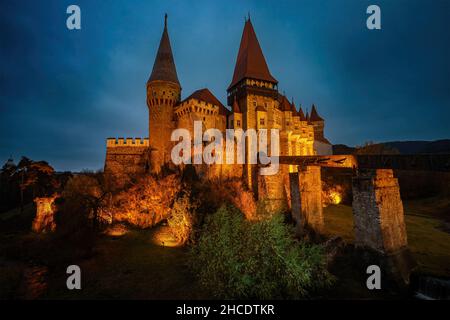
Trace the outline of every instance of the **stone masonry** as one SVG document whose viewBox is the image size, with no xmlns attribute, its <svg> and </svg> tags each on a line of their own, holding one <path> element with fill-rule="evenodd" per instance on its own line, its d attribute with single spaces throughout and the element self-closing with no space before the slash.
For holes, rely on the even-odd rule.
<svg viewBox="0 0 450 320">
<path fill-rule="evenodd" d="M 54 220 L 54 212 L 55 214 L 54 202 L 57 197 L 56 195 L 51 197 L 43 197 L 34 199 L 36 206 L 36 216 L 32 224 L 32 230 L 38 233 L 53 232 L 56 227 Z"/>
<path fill-rule="evenodd" d="M 302 216 L 300 198 L 299 180 L 299 176 L 298 172 L 289 172 L 290 191 L 291 207 L 292 217 L 295 223 L 297 233 L 301 233 L 304 227 L 305 221 L 304 217 Z"/>
<path fill-rule="evenodd" d="M 353 210 L 356 245 L 369 247 L 383 254 L 393 254 L 407 247 L 407 240 L 402 201 L 401 202 L 398 180 L 394 178 L 392 169 L 379 169 L 362 172 L 353 178 Z"/>
<path fill-rule="evenodd" d="M 305 216 L 305 221 L 308 226 L 316 232 L 321 233 L 324 223 L 322 203 L 322 194 L 321 171 L 321 167 L 317 166 L 309 166 L 300 170 L 299 171 L 299 179 L 300 201 L 301 213 L 304 218 Z"/>
</svg>

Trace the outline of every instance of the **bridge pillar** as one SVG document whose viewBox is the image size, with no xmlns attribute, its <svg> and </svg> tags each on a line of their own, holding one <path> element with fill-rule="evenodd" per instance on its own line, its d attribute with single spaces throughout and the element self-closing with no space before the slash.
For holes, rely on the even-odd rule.
<svg viewBox="0 0 450 320">
<path fill-rule="evenodd" d="M 284 186 L 283 176 L 280 171 L 280 173 L 273 175 L 257 175 L 257 195 L 258 200 L 262 200 L 266 211 L 270 213 L 274 213 L 281 212 L 285 211 L 287 205 L 286 192 Z"/>
<path fill-rule="evenodd" d="M 296 230 L 300 235 L 303 231 L 305 222 L 305 218 L 302 215 L 301 206 L 300 193 L 299 172 L 290 172 L 289 175 L 290 190 L 291 210 L 292 217 L 296 226 Z"/>
<path fill-rule="evenodd" d="M 290 173 L 289 177 L 291 194 L 291 206 L 293 218 L 296 223 L 298 232 L 302 233 L 305 226 L 306 225 L 317 233 L 321 233 L 324 223 L 322 205 L 322 193 L 321 170 L 320 166 L 307 166 L 307 167 L 299 170 L 299 172 Z"/>
<path fill-rule="evenodd" d="M 353 177 L 352 181 L 353 189 L 353 208 L 355 235 L 356 245 L 369 247 L 383 254 L 393 254 L 407 247 L 407 238 L 402 201 L 401 201 L 398 181 L 393 175 L 393 170 L 389 169 L 377 169 L 375 170 L 368 170 Z"/>
</svg>

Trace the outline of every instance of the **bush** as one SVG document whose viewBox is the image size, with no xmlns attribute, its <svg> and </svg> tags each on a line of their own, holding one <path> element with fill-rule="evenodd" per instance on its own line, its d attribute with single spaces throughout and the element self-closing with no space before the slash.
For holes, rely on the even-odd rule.
<svg viewBox="0 0 450 320">
<path fill-rule="evenodd" d="M 216 212 L 222 205 L 231 204 L 242 212 L 248 220 L 253 220 L 258 219 L 257 212 L 257 204 L 251 191 L 245 186 L 241 180 L 228 180 L 226 181 L 211 181 L 203 182 L 194 187 L 196 194 L 195 196 L 200 200 L 201 206 L 200 211 L 205 212 Z"/>
<path fill-rule="evenodd" d="M 172 206 L 181 188 L 180 178 L 177 175 L 173 174 L 158 179 L 150 175 L 141 178 L 130 188 L 121 192 L 113 198 L 113 205 L 111 209 L 114 222 L 125 222 L 137 227 L 144 228 L 152 227 L 162 220 L 167 218 L 171 211 Z"/>
<path fill-rule="evenodd" d="M 169 217 L 167 220 L 170 228 L 171 233 L 173 234 L 180 244 L 184 244 L 193 238 L 194 227 L 196 223 L 196 211 L 197 205 L 191 201 L 189 192 L 187 193 L 177 199 L 174 204 Z"/>
<path fill-rule="evenodd" d="M 216 213 L 207 217 L 197 244 L 192 250 L 192 266 L 198 274 L 200 282 L 218 298 L 249 299 L 297 298 L 306 297 L 313 291 L 331 283 L 331 276 L 326 269 L 326 260 L 321 247 L 316 245 L 310 245 L 296 241 L 293 236 L 293 229 L 284 223 L 282 215 L 276 215 L 267 220 L 255 221 L 247 221 L 236 208 L 222 206 Z"/>
</svg>

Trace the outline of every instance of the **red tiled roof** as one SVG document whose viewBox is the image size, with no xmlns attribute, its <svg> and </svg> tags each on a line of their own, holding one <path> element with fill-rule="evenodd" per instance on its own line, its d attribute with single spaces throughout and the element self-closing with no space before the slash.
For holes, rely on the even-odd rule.
<svg viewBox="0 0 450 320">
<path fill-rule="evenodd" d="M 279 103 L 279 107 L 281 111 L 292 111 L 292 106 L 291 104 L 285 96 L 280 94 L 278 99 Z"/>
<path fill-rule="evenodd" d="M 310 119 L 308 120 L 313 121 L 324 121 L 324 119 L 320 117 L 318 113 L 314 104 L 312 106 L 310 117 Z"/>
<path fill-rule="evenodd" d="M 219 114 L 223 115 L 227 115 L 230 111 L 213 95 L 209 89 L 205 88 L 194 91 L 190 96 L 189 96 L 180 103 L 182 103 L 191 99 L 195 99 L 206 102 L 206 103 L 210 103 L 219 107 Z"/>
<path fill-rule="evenodd" d="M 291 110 L 293 115 L 296 116 L 297 116 L 297 110 L 293 99 L 292 98 L 291 106 Z"/>
<path fill-rule="evenodd" d="M 235 95 L 233 104 L 232 109 L 232 111 L 235 113 L 241 113 L 241 111 L 238 103 L 237 100 L 236 96 Z"/>
<path fill-rule="evenodd" d="M 300 118 L 301 121 L 305 121 L 307 120 L 305 115 L 304 114 L 302 109 L 300 105 L 298 112 L 297 113 L 297 114 Z"/>
<path fill-rule="evenodd" d="M 159 48 L 157 52 L 153 67 L 152 72 L 148 80 L 148 82 L 156 80 L 169 81 L 175 83 L 179 85 L 179 81 L 177 75 L 176 69 L 171 47 L 168 33 L 167 28 L 167 14 L 165 17 L 165 24 L 163 33 L 160 42 Z"/>
<path fill-rule="evenodd" d="M 258 40 L 250 19 L 248 19 L 245 24 L 240 44 L 240 46 L 236 62 L 232 81 L 228 88 L 228 90 L 244 78 L 249 78 L 277 83 L 278 82 L 271 74 L 268 67 Z"/>
</svg>

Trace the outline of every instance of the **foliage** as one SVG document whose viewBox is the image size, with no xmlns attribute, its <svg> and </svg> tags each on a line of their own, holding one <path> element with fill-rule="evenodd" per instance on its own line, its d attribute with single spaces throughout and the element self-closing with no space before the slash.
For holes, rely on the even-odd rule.
<svg viewBox="0 0 450 320">
<path fill-rule="evenodd" d="M 190 193 L 185 193 L 174 202 L 172 210 L 170 215 L 167 220 L 172 234 L 173 234 L 180 244 L 184 244 L 189 241 L 193 239 L 193 235 L 194 229 L 196 222 L 196 210 L 198 205 L 190 199 Z"/>
<path fill-rule="evenodd" d="M 128 189 L 121 192 L 114 197 L 112 210 L 113 214 L 113 220 L 116 222 L 127 222 L 137 227 L 145 228 L 153 226 L 162 220 L 168 217 L 176 197 L 181 188 L 180 180 L 177 175 L 173 174 L 164 177 L 156 178 L 150 175 L 141 178 L 132 186 Z"/>
<path fill-rule="evenodd" d="M 56 173 L 52 167 L 46 161 L 35 161 L 23 156 L 20 161 L 16 166 L 11 158 L 3 166 L 0 171 L 0 212 L 12 209 L 20 205 L 22 212 L 24 206 L 32 202 L 37 197 L 47 197 L 60 192 L 71 174 L 69 173 Z"/>
<path fill-rule="evenodd" d="M 74 223 L 76 224 L 78 220 L 92 220 L 94 229 L 98 229 L 102 212 L 106 209 L 108 196 L 111 193 L 109 187 L 111 184 L 107 177 L 101 173 L 95 173 L 85 172 L 85 173 L 73 176 L 67 183 L 62 194 L 64 201 L 62 209 L 68 217 L 68 219 L 74 219 Z"/>
<path fill-rule="evenodd" d="M 312 291 L 330 284 L 331 276 L 326 269 L 326 260 L 320 246 L 297 242 L 293 237 L 293 230 L 283 222 L 283 215 L 276 215 L 269 219 L 257 221 L 247 221 L 236 208 L 223 206 L 215 213 L 207 217 L 197 245 L 192 250 L 192 266 L 198 274 L 202 284 L 219 298 L 248 299 L 298 298 L 305 297 Z"/>
<path fill-rule="evenodd" d="M 216 181 L 209 181 L 195 186 L 196 197 L 200 199 L 201 205 L 200 211 L 207 212 L 214 212 L 225 204 L 231 204 L 242 212 L 248 220 L 255 220 L 257 216 L 257 204 L 252 192 L 246 187 L 240 179 L 238 180 Z"/>
</svg>

